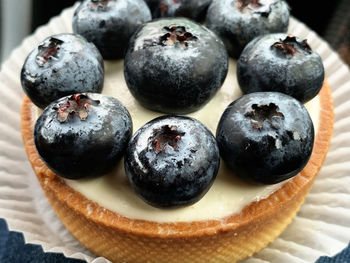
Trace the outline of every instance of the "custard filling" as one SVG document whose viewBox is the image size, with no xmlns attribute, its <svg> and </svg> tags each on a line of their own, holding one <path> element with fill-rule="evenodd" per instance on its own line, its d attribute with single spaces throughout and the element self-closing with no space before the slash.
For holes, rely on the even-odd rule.
<svg viewBox="0 0 350 263">
<path fill-rule="evenodd" d="M 274 185 L 260 186 L 249 184 L 236 177 L 226 166 L 222 160 L 216 180 L 206 195 L 198 202 L 190 206 L 178 208 L 162 209 L 150 206 L 137 197 L 131 187 L 125 174 L 122 160 L 118 164 L 113 172 L 101 177 L 76 180 L 64 179 L 70 187 L 79 192 L 87 198 L 105 208 L 131 219 L 138 219 L 159 222 L 186 222 L 208 220 L 219 220 L 231 215 L 239 213 L 246 206 L 252 203 L 268 197 L 282 186 L 286 181 Z M 117 61 L 105 61 L 105 80 L 103 94 L 115 97 L 120 100 L 129 111 L 133 121 L 133 131 L 135 132 L 143 125 L 149 121 L 163 114 L 145 109 L 132 96 L 125 83 L 123 69 L 123 60 Z M 230 58 L 228 75 L 223 85 L 213 99 L 201 109 L 188 115 L 199 120 L 209 128 L 215 136 L 217 125 L 222 114 L 229 104 L 242 95 L 236 79 L 236 62 Z M 305 105 L 313 121 L 316 133 L 318 128 L 319 114 L 319 100 L 318 96 Z"/>
</svg>

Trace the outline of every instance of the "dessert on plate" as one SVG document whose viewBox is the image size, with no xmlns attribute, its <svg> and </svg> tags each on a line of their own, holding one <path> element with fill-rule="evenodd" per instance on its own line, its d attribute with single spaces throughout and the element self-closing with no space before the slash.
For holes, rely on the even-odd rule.
<svg viewBox="0 0 350 263">
<path fill-rule="evenodd" d="M 57 215 L 70 232 L 86 247 L 94 253 L 115 262 L 234 262 L 247 257 L 260 250 L 277 237 L 291 221 L 302 204 L 326 156 L 332 134 L 333 114 L 331 91 L 326 79 L 319 93 L 305 104 L 315 129 L 313 148 L 306 166 L 288 179 L 272 184 L 263 180 L 256 184 L 256 177 L 247 179 L 243 173 L 243 179 L 236 177 L 227 163 L 222 159 L 215 180 L 204 196 L 189 205 L 166 208 L 158 208 L 145 202 L 136 195 L 128 180 L 128 169 L 124 170 L 124 160 L 119 160 L 115 167 L 97 177 L 89 176 L 73 180 L 59 175 L 62 171 L 59 167 L 55 174 L 48 166 L 52 165 L 45 157 L 45 153 L 40 156 L 36 147 L 34 133 L 36 121 L 43 112 L 25 96 L 22 109 L 22 134 L 27 154 L 40 184 Z M 124 77 L 124 66 L 122 60 L 105 62 L 105 70 L 103 94 L 117 98 L 130 114 L 132 120 L 134 134 L 147 123 L 162 115 L 160 105 L 156 111 L 143 107 L 133 95 Z M 236 61 L 229 59 L 228 74 L 223 84 L 212 97 L 195 110 L 189 110 L 188 116 L 201 122 L 212 134 L 216 134 L 219 122 L 228 105 L 242 96 L 236 77 Z M 92 110 L 85 110 L 103 105 L 104 99 L 99 99 L 101 95 L 91 95 L 93 102 L 89 101 L 89 93 L 85 96 L 69 96 L 50 110 L 57 110 L 52 116 L 58 122 L 66 124 L 69 117 L 75 124 L 85 121 L 96 113 Z M 196 34 L 187 35 L 186 26 L 170 21 L 168 26 L 162 25 L 163 34 L 158 37 L 159 42 L 141 47 L 145 49 L 160 45 L 168 50 L 175 49 L 181 50 L 177 54 L 185 54 L 196 41 Z M 254 119 L 257 115 L 244 114 L 256 122 L 255 130 L 259 132 L 265 129 L 265 119 L 278 117 L 279 128 L 287 116 L 277 106 L 278 102 L 265 104 L 269 107 L 251 106 L 258 112 L 265 112 L 266 108 L 274 114 L 262 114 L 263 118 Z M 183 135 L 181 131 L 169 139 L 168 135 L 149 145 L 152 149 L 163 153 L 165 148 L 176 151 Z M 302 141 L 298 133 L 291 133 L 286 140 L 274 141 L 275 148 L 284 147 L 290 140 Z M 51 59 L 49 63 L 56 63 L 56 59 Z M 267 126 L 275 127 L 274 121 Z M 168 126 L 171 133 L 175 131 Z M 64 150 L 58 157 L 65 154 Z M 276 53 L 281 51 L 278 47 Z"/>
</svg>

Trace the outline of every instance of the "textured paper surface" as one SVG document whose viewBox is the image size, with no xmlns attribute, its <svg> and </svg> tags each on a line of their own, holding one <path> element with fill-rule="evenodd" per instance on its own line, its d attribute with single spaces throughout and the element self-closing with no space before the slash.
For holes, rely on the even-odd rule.
<svg viewBox="0 0 350 263">
<path fill-rule="evenodd" d="M 260 252 L 243 262 L 247 263 L 280 262 L 313 262 L 322 255 L 333 255 L 345 248 L 350 239 L 350 175 L 350 110 L 350 73 L 348 67 L 343 64 L 336 53 L 332 51 L 326 43 L 302 24 L 294 19 L 291 19 L 289 32 L 302 38 L 307 38 L 312 48 L 318 52 L 323 59 L 327 77 L 332 88 L 335 107 L 335 119 L 334 134 L 329 153 L 321 171 L 305 203 L 291 225 L 271 244 Z M 41 244 L 45 252 L 61 252 L 70 257 L 87 260 L 87 262 L 100 263 L 110 262 L 103 258 L 97 258 L 81 246 L 68 232 L 56 217 L 41 189 L 27 159 L 22 142 L 20 130 L 20 113 L 23 94 L 20 83 L 20 70 L 27 55 L 39 42 L 49 35 L 67 32 L 72 32 L 71 21 L 74 9 L 70 8 L 54 19 L 47 25 L 38 29 L 35 34 L 25 39 L 20 47 L 16 49 L 2 66 L 0 76 L 0 189 L 0 217 L 5 218 L 11 230 L 23 232 L 27 243 Z"/>
</svg>

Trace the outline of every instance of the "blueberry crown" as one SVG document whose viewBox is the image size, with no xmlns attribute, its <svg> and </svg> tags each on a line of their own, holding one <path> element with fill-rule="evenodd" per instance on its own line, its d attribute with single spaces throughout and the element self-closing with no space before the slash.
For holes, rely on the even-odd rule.
<svg viewBox="0 0 350 263">
<path fill-rule="evenodd" d="M 161 151 L 165 150 L 166 146 L 171 146 L 174 150 L 178 150 L 179 146 L 178 147 L 178 143 L 185 134 L 185 132 L 183 132 L 179 131 L 177 127 L 173 125 L 165 125 L 153 131 L 153 135 L 149 138 L 149 143 L 154 150 L 158 153 L 163 152 Z"/>
<path fill-rule="evenodd" d="M 51 37 L 46 41 L 42 44 L 38 46 L 38 53 L 36 57 L 36 63 L 41 67 L 45 65 L 49 60 L 54 59 L 52 58 L 57 59 L 59 56 L 58 52 L 61 46 L 64 41 L 58 39 L 53 37 Z"/>
<path fill-rule="evenodd" d="M 159 4 L 159 8 L 161 17 L 165 16 L 167 14 L 169 7 L 169 3 L 168 5 L 167 1 L 161 1 Z M 172 0 L 172 5 L 177 6 L 181 5 L 181 2 L 177 0 Z"/>
<path fill-rule="evenodd" d="M 300 53 L 300 51 L 303 51 L 311 55 L 312 51 L 312 50 L 308 43 L 306 39 L 299 42 L 295 36 L 287 36 L 284 40 L 280 39 L 280 41 L 275 42 L 271 47 L 271 49 L 275 49 L 279 51 L 283 54 L 287 56 L 293 56 L 297 53 Z"/>
<path fill-rule="evenodd" d="M 184 48 L 182 49 L 187 49 L 188 47 L 188 42 L 191 41 L 196 41 L 198 38 L 191 33 L 187 31 L 185 27 L 183 26 L 173 26 L 167 27 L 167 26 L 163 28 L 167 33 L 161 36 L 160 39 L 160 44 L 164 46 L 174 46 L 179 45 Z"/>
<path fill-rule="evenodd" d="M 82 120 L 86 120 L 88 116 L 90 106 L 96 106 L 101 102 L 98 100 L 93 100 L 86 95 L 82 94 L 75 94 L 66 99 L 66 101 L 53 109 L 57 111 L 57 118 L 61 123 L 66 121 L 69 115 L 76 115 Z"/>
<path fill-rule="evenodd" d="M 273 124 L 273 120 L 278 119 L 284 119 L 284 117 L 283 113 L 279 111 L 279 109 L 277 105 L 273 103 L 271 103 L 267 105 L 263 105 L 253 104 L 251 109 L 252 110 L 245 113 L 245 117 L 249 118 L 251 120 L 253 129 L 257 130 L 261 130 L 263 128 L 264 122 L 268 121 L 271 124 Z M 273 128 L 277 128 L 273 125 L 272 126 Z"/>
<path fill-rule="evenodd" d="M 244 13 L 247 9 L 253 11 L 253 13 L 258 13 L 262 16 L 264 17 L 268 17 L 271 11 L 271 5 L 275 3 L 275 1 L 274 1 L 271 3 L 260 3 L 260 0 L 238 0 L 236 4 L 237 9 Z"/>
<path fill-rule="evenodd" d="M 91 0 L 92 5 L 91 6 L 91 10 L 105 11 L 109 9 L 108 5 L 111 0 Z"/>
</svg>

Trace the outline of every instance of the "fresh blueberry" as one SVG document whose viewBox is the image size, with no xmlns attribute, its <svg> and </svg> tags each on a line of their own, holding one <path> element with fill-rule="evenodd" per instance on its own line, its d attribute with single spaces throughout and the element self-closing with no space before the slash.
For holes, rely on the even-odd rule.
<svg viewBox="0 0 350 263">
<path fill-rule="evenodd" d="M 244 93 L 248 93 L 260 91 L 275 91 L 284 93 L 293 97 L 304 103 L 310 100 L 317 95 L 322 87 L 324 80 L 324 69 L 321 57 L 311 49 L 306 40 L 302 40 L 298 38 L 284 34 L 271 34 L 256 39 L 248 44 L 242 53 L 238 61 L 237 68 L 237 77 L 241 88 Z"/>
<path fill-rule="evenodd" d="M 48 37 L 35 48 L 27 57 L 22 68 L 21 75 L 21 83 L 24 91 L 34 104 L 43 109 L 53 101 L 59 98 L 70 94 L 87 92 L 98 93 L 102 91 L 104 79 L 104 69 L 103 58 L 97 49 L 93 44 L 88 42 L 82 37 L 78 35 L 68 34 L 61 34 Z"/>
<path fill-rule="evenodd" d="M 228 57 L 223 43 L 215 34 L 203 26 L 184 18 L 157 19 L 142 25 L 132 38 L 125 58 L 124 71 L 127 84 L 129 89 L 135 98 L 144 106 L 152 110 L 168 113 L 184 114 L 197 110 L 210 100 L 221 86 L 227 74 L 228 68 Z"/>
<path fill-rule="evenodd" d="M 196 120 L 185 116 L 175 116 L 163 116 L 155 119 L 146 124 L 137 131 L 130 141 L 128 145 L 124 160 L 125 170 L 131 184 L 134 190 L 139 197 L 151 205 L 158 207 L 173 207 L 193 204 L 203 197 L 211 186 L 218 172 L 220 161 L 219 152 L 215 138 L 212 134 L 203 124 Z"/>
<path fill-rule="evenodd" d="M 116 59 L 123 58 L 130 38 L 132 35 L 141 24 L 147 21 L 151 20 L 151 14 L 149 8 L 143 0 L 84 0 L 75 11 L 73 19 L 73 30 L 75 33 L 83 35 L 86 39 L 95 44 L 100 51 L 104 59 Z"/>
<path fill-rule="evenodd" d="M 199 22 L 205 19 L 207 8 L 213 0 L 146 0 L 146 2 L 150 8 L 153 18 L 168 17 L 185 17 L 190 18 Z"/>
<path fill-rule="evenodd" d="M 277 183 L 292 177 L 302 170 L 307 163 L 311 155 L 314 141 L 314 129 L 312 121 L 305 107 L 297 100 L 287 95 L 276 92 L 257 92 L 242 96 L 227 107 L 220 120 L 217 130 L 216 136 L 220 151 L 221 156 L 226 163 L 233 171 L 238 176 L 248 181 L 260 184 L 272 184 Z"/>
<path fill-rule="evenodd" d="M 207 26 L 222 38 L 228 50 L 229 55 L 234 58 L 238 58 L 246 44 L 258 36 L 270 33 L 286 32 L 289 24 L 289 8 L 285 1 L 281 0 L 213 0 L 213 1 L 208 10 L 206 21 Z"/>
<path fill-rule="evenodd" d="M 122 156 L 126 146 L 132 134 L 132 122 L 129 113 L 125 107 L 115 98 L 99 94 L 86 93 L 67 96 L 55 101 L 46 108 L 35 124 L 34 135 L 35 145 L 40 156 L 49 168 L 61 176 L 66 178 L 75 179 L 91 176 L 99 176 L 107 173 L 112 170 Z"/>
</svg>

